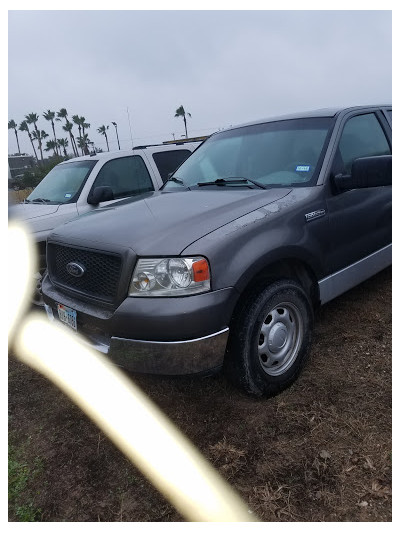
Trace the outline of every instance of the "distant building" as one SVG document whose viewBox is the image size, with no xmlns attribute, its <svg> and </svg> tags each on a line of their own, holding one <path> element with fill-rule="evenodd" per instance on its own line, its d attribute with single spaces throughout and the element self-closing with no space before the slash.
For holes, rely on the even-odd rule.
<svg viewBox="0 0 400 533">
<path fill-rule="evenodd" d="M 27 170 L 32 169 L 35 165 L 35 158 L 27 154 L 23 154 L 19 155 L 8 155 L 9 174 L 9 178 L 11 174 L 11 178 L 22 177 Z"/>
</svg>

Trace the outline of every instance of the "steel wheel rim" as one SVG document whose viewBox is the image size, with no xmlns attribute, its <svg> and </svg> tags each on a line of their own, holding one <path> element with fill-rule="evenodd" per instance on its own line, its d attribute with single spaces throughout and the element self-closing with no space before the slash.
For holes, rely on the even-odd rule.
<svg viewBox="0 0 400 533">
<path fill-rule="evenodd" d="M 265 315 L 258 333 L 258 343 L 257 350 L 259 361 L 264 372 L 271 376 L 277 376 L 281 375 L 289 369 L 297 357 L 304 335 L 304 327 L 302 315 L 298 307 L 290 302 L 282 302 L 274 307 Z"/>
</svg>

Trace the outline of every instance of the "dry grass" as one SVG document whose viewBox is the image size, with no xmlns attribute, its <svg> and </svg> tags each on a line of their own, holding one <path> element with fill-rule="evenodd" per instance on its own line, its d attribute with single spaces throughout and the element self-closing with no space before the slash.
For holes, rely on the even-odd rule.
<svg viewBox="0 0 400 533">
<path fill-rule="evenodd" d="M 222 376 L 201 379 L 137 376 L 133 378 L 231 483 L 262 521 L 391 521 L 391 271 L 388 269 L 324 307 L 317 318 L 314 343 L 309 362 L 298 381 L 289 389 L 272 399 L 255 400 L 234 389 Z M 43 467 L 26 485 L 18 500 L 10 504 L 9 519 L 17 522 L 16 505 L 41 509 L 40 521 L 180 521 L 181 517 L 70 401 L 44 379 L 11 358 L 9 385 L 10 444 L 20 455 L 20 460 L 33 470 L 39 459 Z"/>
<path fill-rule="evenodd" d="M 23 202 L 26 197 L 31 193 L 33 189 L 31 188 L 27 188 L 27 189 L 15 191 L 15 190 L 8 189 L 8 201 L 9 205 L 12 204 L 19 203 Z"/>
</svg>

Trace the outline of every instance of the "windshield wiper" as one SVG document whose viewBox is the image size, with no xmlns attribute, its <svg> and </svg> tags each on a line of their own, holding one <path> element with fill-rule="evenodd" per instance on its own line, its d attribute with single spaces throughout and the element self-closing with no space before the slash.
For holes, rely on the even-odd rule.
<svg viewBox="0 0 400 533">
<path fill-rule="evenodd" d="M 46 203 L 51 201 L 52 200 L 41 198 L 33 198 L 35 199 L 31 200 L 32 203 L 37 202 L 45 203 L 46 205 Z"/>
<path fill-rule="evenodd" d="M 266 189 L 267 187 L 253 180 L 247 178 L 241 177 L 231 177 L 227 178 L 220 178 L 213 181 L 202 182 L 196 183 L 199 187 L 215 185 L 220 186 L 228 185 L 233 184 L 239 184 L 244 183 L 242 184 L 250 183 L 262 189 Z"/>
</svg>

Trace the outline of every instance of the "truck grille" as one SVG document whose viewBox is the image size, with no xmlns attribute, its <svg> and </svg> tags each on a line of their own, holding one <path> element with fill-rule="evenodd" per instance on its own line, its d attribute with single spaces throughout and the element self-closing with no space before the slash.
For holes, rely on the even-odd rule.
<svg viewBox="0 0 400 533">
<path fill-rule="evenodd" d="M 54 284 L 69 288 L 91 297 L 109 302 L 113 302 L 117 295 L 122 263 L 121 257 L 115 254 L 94 251 L 48 243 L 48 266 L 50 276 Z M 79 278 L 68 272 L 67 267 L 68 263 L 77 263 L 83 268 L 84 272 Z"/>
</svg>

